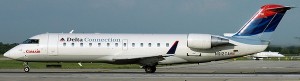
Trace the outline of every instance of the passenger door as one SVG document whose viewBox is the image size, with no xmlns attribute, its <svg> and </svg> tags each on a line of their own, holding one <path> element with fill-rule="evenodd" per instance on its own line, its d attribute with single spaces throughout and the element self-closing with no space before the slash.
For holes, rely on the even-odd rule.
<svg viewBox="0 0 300 81">
<path fill-rule="evenodd" d="M 47 44 L 48 48 L 47 46 L 48 50 L 48 55 L 53 56 L 57 56 L 58 55 L 57 48 L 58 48 L 57 44 L 59 39 L 57 34 L 48 34 L 48 46 Z"/>
</svg>

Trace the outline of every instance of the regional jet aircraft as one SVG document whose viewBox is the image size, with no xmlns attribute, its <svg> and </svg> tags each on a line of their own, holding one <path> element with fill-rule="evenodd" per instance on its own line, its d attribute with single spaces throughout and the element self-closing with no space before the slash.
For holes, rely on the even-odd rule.
<svg viewBox="0 0 300 81">
<path fill-rule="evenodd" d="M 251 55 L 254 60 L 262 60 L 264 58 L 268 58 L 275 57 L 279 58 L 282 57 L 286 57 L 284 55 L 280 54 L 278 53 L 280 52 L 274 52 L 268 51 L 270 52 L 261 52 Z"/>
<path fill-rule="evenodd" d="M 167 64 L 190 63 L 200 63 L 233 58 L 247 55 L 259 52 L 264 51 L 270 42 L 269 37 L 275 30 L 287 10 L 291 9 L 291 7 L 274 4 L 268 4 L 261 7 L 257 13 L 238 31 L 236 33 L 226 34 L 223 36 L 207 34 L 199 34 L 195 33 L 187 34 L 113 34 L 91 33 L 45 33 L 34 36 L 28 39 L 21 44 L 11 49 L 3 55 L 6 57 L 20 61 L 23 61 L 25 66 L 24 71 L 29 72 L 30 68 L 27 62 L 73 62 L 77 63 L 88 62 L 97 62 L 117 64 L 138 64 L 142 66 L 146 73 L 155 73 L 157 64 Z"/>
</svg>

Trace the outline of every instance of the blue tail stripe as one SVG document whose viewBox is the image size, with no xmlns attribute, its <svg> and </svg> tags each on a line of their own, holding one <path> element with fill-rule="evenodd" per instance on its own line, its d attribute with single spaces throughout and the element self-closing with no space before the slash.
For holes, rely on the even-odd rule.
<svg viewBox="0 0 300 81">
<path fill-rule="evenodd" d="M 284 13 L 278 13 L 277 15 L 269 16 L 266 18 L 262 18 L 256 19 L 249 23 L 249 25 L 240 31 L 235 35 L 239 36 L 249 36 L 258 34 L 264 32 L 273 32 L 276 28 L 280 21 L 284 15 Z M 273 18 L 274 16 L 274 20 Z"/>
<path fill-rule="evenodd" d="M 267 26 L 267 29 L 263 32 L 271 32 L 275 31 L 276 28 L 280 22 L 283 17 L 283 14 L 278 14 L 275 18 L 270 24 L 268 28 Z"/>
</svg>

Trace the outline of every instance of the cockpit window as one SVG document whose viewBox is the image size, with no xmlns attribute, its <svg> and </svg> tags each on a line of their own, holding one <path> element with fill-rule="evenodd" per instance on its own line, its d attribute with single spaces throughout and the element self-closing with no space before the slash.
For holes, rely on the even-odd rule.
<svg viewBox="0 0 300 81">
<path fill-rule="evenodd" d="M 39 39 L 27 39 L 27 40 L 22 43 L 24 44 L 39 44 Z"/>
</svg>

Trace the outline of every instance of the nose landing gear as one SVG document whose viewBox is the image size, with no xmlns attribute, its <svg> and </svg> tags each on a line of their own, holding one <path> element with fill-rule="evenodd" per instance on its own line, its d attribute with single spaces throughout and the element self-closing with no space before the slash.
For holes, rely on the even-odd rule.
<svg viewBox="0 0 300 81">
<path fill-rule="evenodd" d="M 24 67 L 24 72 L 29 72 L 30 70 L 30 66 L 29 68 L 28 62 L 25 62 L 23 63 Z"/>
</svg>

